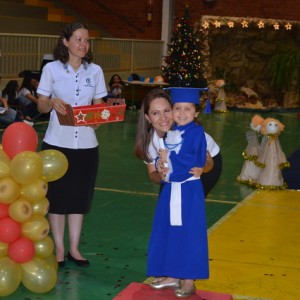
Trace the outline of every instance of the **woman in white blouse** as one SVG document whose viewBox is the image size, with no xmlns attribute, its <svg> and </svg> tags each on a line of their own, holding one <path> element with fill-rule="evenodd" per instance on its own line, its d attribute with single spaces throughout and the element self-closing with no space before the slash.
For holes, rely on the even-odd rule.
<svg viewBox="0 0 300 300">
<path fill-rule="evenodd" d="M 67 172 L 61 179 L 49 183 L 47 198 L 50 202 L 49 219 L 54 239 L 57 259 L 59 266 L 63 267 L 65 263 L 64 232 L 66 219 L 68 223 L 69 235 L 69 250 L 66 258 L 79 266 L 85 267 L 89 266 L 89 262 L 78 250 L 84 215 L 90 210 L 99 159 L 98 142 L 94 131 L 95 126 L 61 126 L 56 113 L 65 114 L 65 105 L 69 104 L 73 107 L 85 105 L 100 104 L 107 93 L 103 72 L 100 66 L 92 63 L 92 55 L 89 43 L 89 32 L 83 24 L 73 23 L 67 25 L 61 34 L 54 51 L 54 61 L 46 64 L 43 69 L 38 89 L 38 109 L 42 114 L 51 111 L 49 123 L 43 142 L 42 149 L 57 149 L 66 155 L 69 165 Z"/>
</svg>

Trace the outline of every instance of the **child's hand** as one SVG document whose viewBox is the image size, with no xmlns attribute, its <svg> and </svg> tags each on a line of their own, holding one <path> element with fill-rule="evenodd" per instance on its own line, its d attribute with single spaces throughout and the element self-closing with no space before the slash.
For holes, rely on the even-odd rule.
<svg viewBox="0 0 300 300">
<path fill-rule="evenodd" d="M 193 177 L 199 177 L 201 176 L 203 172 L 203 168 L 195 167 L 193 168 L 188 172 L 193 175 L 195 176 Z"/>
<path fill-rule="evenodd" d="M 160 149 L 159 152 L 159 156 L 161 161 L 165 163 L 168 163 L 168 150 Z"/>
<path fill-rule="evenodd" d="M 168 172 L 169 168 L 165 167 L 165 166 L 164 162 L 160 159 L 157 162 L 157 169 L 163 181 L 164 180 L 165 182 L 166 176 L 166 175 Z"/>
</svg>

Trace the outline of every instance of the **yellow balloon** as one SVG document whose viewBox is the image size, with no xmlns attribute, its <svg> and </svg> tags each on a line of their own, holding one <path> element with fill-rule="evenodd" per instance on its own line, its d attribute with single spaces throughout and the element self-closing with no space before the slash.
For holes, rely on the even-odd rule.
<svg viewBox="0 0 300 300">
<path fill-rule="evenodd" d="M 1 160 L 1 157 L 0 160 L 0 178 L 3 178 L 9 176 L 10 170 L 10 168 L 9 164 L 8 164 L 5 162 Z"/>
<path fill-rule="evenodd" d="M 24 185 L 22 186 L 20 194 L 24 197 L 32 202 L 36 202 L 41 200 L 46 196 L 48 188 L 48 183 L 43 180 L 39 179 L 36 180 L 26 185 Z"/>
<path fill-rule="evenodd" d="M 22 273 L 22 278 L 21 280 L 24 286 L 29 290 L 35 293 L 45 293 L 53 289 L 57 281 L 57 272 L 54 266 L 50 265 L 46 260 L 36 257 L 35 257 L 30 261 L 21 265 Z"/>
<path fill-rule="evenodd" d="M 45 261 L 57 271 L 58 271 L 58 263 L 55 255 L 53 254 L 52 254 L 46 258 L 45 257 Z"/>
<path fill-rule="evenodd" d="M 7 256 L 8 250 L 8 244 L 3 242 L 0 242 L 0 258 L 3 257 Z"/>
<path fill-rule="evenodd" d="M 44 150 L 39 152 L 40 157 L 41 156 L 43 163 L 43 173 L 42 177 L 46 182 L 54 181 L 62 177 L 66 172 L 68 168 L 68 161 L 65 155 L 61 152 L 53 149 L 48 149 L 50 150 Z"/>
<path fill-rule="evenodd" d="M 20 284 L 22 275 L 21 268 L 20 266 L 9 258 L 5 257 L 0 259 L 0 296 L 7 296 L 11 294 L 16 291 Z"/>
<path fill-rule="evenodd" d="M 52 254 L 53 254 L 54 248 L 54 243 L 51 237 L 47 236 L 45 238 L 39 241 L 36 241 L 34 244 L 35 251 L 35 255 L 40 258 L 44 258 L 44 259 L 48 257 Z"/>
<path fill-rule="evenodd" d="M 0 150 L 0 159 L 5 161 L 9 163 L 10 161 L 10 159 L 8 155 L 4 152 L 2 148 Z"/>
<path fill-rule="evenodd" d="M 42 200 L 35 202 L 32 205 L 34 215 L 35 214 L 39 214 L 43 216 L 44 216 L 48 213 L 49 207 L 49 202 L 47 198 L 45 196 Z"/>
<path fill-rule="evenodd" d="M 17 182 L 21 184 L 28 184 L 37 179 L 41 177 L 43 172 L 43 161 L 38 153 L 31 151 L 24 151 L 19 153 L 11 160 L 10 167 L 10 174 L 13 179 Z"/>
<path fill-rule="evenodd" d="M 9 205 L 9 209 L 8 211 L 11 218 L 18 222 L 24 222 L 28 221 L 31 217 L 33 213 L 33 210 L 32 205 L 29 201 L 24 198 L 19 198 Z"/>
<path fill-rule="evenodd" d="M 0 179 L 0 203 L 9 204 L 16 200 L 19 196 L 20 192 L 20 185 L 13 180 L 13 179 L 9 177 L 5 177 L 5 178 Z"/>
<path fill-rule="evenodd" d="M 7 154 L 1 149 L 0 150 L 0 178 L 7 177 L 9 175 L 10 169 L 10 160 Z"/>
<path fill-rule="evenodd" d="M 39 241 L 43 239 L 48 235 L 50 228 L 50 226 L 48 221 L 44 216 L 38 215 L 33 215 L 31 219 L 27 222 L 21 224 L 22 228 L 22 235 L 29 238 L 30 239 L 35 242 L 35 241 Z"/>
</svg>

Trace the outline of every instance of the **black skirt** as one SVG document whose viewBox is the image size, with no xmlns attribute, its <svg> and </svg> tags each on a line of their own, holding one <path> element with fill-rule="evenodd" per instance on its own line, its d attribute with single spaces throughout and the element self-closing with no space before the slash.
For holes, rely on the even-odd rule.
<svg viewBox="0 0 300 300">
<path fill-rule="evenodd" d="M 62 148 L 47 144 L 44 141 L 42 145 L 42 150 L 53 149 L 60 151 L 68 158 L 68 169 L 65 175 L 59 179 L 48 183 L 48 187 L 47 198 L 50 204 L 49 213 L 58 214 L 84 214 L 90 211 L 93 196 L 99 161 L 99 152 L 98 147 L 86 149 L 74 149 Z"/>
</svg>

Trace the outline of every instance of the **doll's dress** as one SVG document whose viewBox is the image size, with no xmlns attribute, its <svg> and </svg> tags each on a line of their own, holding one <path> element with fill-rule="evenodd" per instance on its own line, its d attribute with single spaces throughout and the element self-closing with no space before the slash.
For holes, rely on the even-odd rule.
<svg viewBox="0 0 300 300">
<path fill-rule="evenodd" d="M 284 153 L 282 150 L 278 135 L 271 134 L 272 135 L 267 135 L 268 139 L 261 151 L 257 160 L 257 164 L 262 168 L 257 179 L 256 187 L 263 189 L 268 189 L 272 190 L 285 189 L 286 185 L 283 178 L 281 170 L 282 168 L 289 167 L 289 162 L 288 162 Z"/>
<path fill-rule="evenodd" d="M 219 91 L 218 95 L 215 101 L 214 107 L 214 111 L 223 113 L 228 112 L 226 102 L 226 96 L 225 92 L 223 88 L 222 87 Z"/>
<path fill-rule="evenodd" d="M 244 163 L 240 174 L 237 178 L 238 181 L 252 186 L 255 185 L 259 174 L 261 170 L 257 165 L 256 162 L 257 161 L 260 149 L 259 137 L 258 133 L 252 130 L 246 132 L 246 138 L 248 143 L 246 148 L 243 152 L 242 154 L 244 158 Z"/>
</svg>

